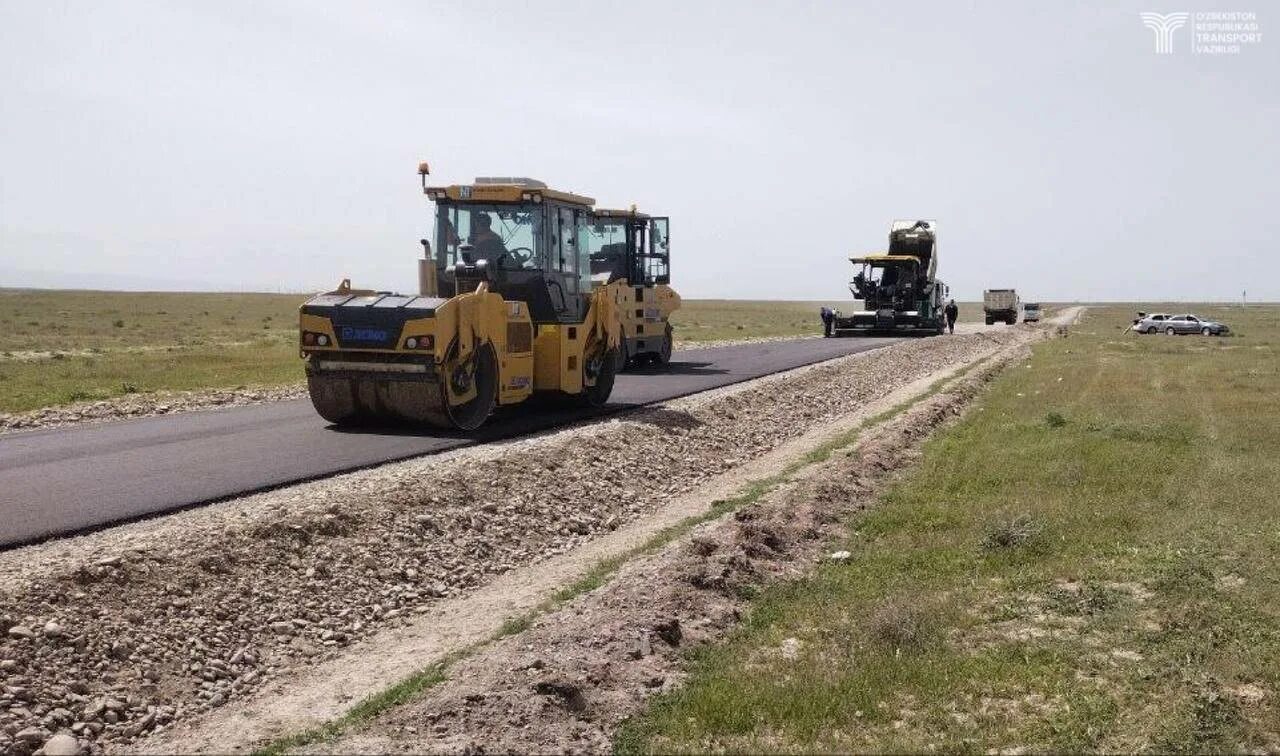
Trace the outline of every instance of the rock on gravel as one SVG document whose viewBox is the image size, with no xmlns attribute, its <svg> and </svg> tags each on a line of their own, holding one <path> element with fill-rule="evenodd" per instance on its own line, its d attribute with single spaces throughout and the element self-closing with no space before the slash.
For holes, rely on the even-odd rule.
<svg viewBox="0 0 1280 756">
<path fill-rule="evenodd" d="M 81 745 L 72 733 L 66 732 L 61 732 L 52 736 L 39 751 L 45 756 L 78 756 L 82 751 Z"/>
<path fill-rule="evenodd" d="M 13 737 L 14 741 L 25 743 L 41 743 L 48 737 L 48 733 L 43 728 L 36 726 L 29 726 L 15 733 Z"/>
</svg>

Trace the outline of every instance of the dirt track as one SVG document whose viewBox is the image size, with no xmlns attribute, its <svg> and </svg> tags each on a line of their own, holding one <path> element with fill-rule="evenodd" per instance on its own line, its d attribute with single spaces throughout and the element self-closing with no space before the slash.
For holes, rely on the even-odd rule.
<svg viewBox="0 0 1280 756">
<path fill-rule="evenodd" d="M 92 750 L 133 745 L 234 701 L 249 701 L 271 681 L 331 659 L 379 632 L 403 626 L 449 597 L 470 593 L 502 573 L 555 556 L 651 513 L 718 474 L 732 471 L 812 429 L 847 415 L 891 389 L 1026 338 L 1035 329 L 1008 329 L 987 334 L 921 341 L 793 372 L 585 427 L 436 458 L 396 464 L 87 536 L 11 552 L 0 557 L 0 616 L 6 633 L 0 651 L 8 686 L 0 696 L 0 748 L 27 754 L 57 729 L 69 728 Z"/>
</svg>

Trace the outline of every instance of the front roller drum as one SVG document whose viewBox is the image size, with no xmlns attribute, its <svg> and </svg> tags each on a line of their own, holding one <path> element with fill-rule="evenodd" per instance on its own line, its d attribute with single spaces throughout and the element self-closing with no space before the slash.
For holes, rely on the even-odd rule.
<svg viewBox="0 0 1280 756">
<path fill-rule="evenodd" d="M 579 395 L 582 403 L 594 408 L 603 407 L 611 394 L 621 360 L 618 349 L 609 349 L 601 347 L 594 350 L 589 350 L 584 362 L 583 377 L 583 392 Z"/>
<path fill-rule="evenodd" d="M 464 361 L 450 361 L 445 364 L 440 385 L 443 407 L 450 427 L 468 431 L 481 427 L 496 405 L 500 380 L 498 363 L 492 344 L 485 343 L 472 352 L 471 357 Z"/>
<path fill-rule="evenodd" d="M 307 377 L 308 393 L 315 410 L 325 420 L 336 425 L 349 425 L 359 423 L 362 419 L 362 409 L 355 399 L 356 392 L 354 379 L 309 373 Z"/>
<path fill-rule="evenodd" d="M 308 376 L 309 395 L 316 410 L 324 419 L 336 425 L 354 425 L 368 423 L 404 422 L 447 429 L 469 431 L 480 427 L 491 413 L 496 402 L 499 377 L 497 363 L 491 346 L 485 345 L 475 351 L 470 359 L 446 364 L 438 379 L 397 377 L 393 378 L 375 374 L 359 375 L 314 373 Z"/>
</svg>

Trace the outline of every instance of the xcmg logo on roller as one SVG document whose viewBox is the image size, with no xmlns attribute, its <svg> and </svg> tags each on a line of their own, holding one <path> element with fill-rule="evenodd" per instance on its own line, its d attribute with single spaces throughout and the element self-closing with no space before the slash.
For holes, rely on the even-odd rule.
<svg viewBox="0 0 1280 756">
<path fill-rule="evenodd" d="M 353 327 L 349 326 L 343 326 L 340 330 L 340 336 L 343 341 L 376 342 L 384 342 L 388 340 L 388 332 L 381 329 Z"/>
</svg>

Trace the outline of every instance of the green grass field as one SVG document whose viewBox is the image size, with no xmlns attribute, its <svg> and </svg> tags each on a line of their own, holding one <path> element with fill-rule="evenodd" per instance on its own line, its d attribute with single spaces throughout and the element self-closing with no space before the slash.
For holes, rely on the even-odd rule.
<svg viewBox="0 0 1280 756">
<path fill-rule="evenodd" d="M 1069 338 L 1042 342 L 1028 361 L 1010 366 L 964 421 L 928 440 L 923 460 L 868 513 L 851 522 L 847 564 L 824 564 L 808 579 L 765 589 L 732 639 L 691 657 L 692 674 L 683 688 L 655 699 L 646 714 L 627 724 L 617 742 L 620 751 L 865 752 L 965 751 L 1235 752 L 1280 750 L 1280 447 L 1280 307 L 1188 308 L 1233 325 L 1235 338 L 1140 336 L 1122 332 L 1135 307 L 1092 309 Z M 793 660 L 780 653 L 782 647 L 799 649 Z"/>
<path fill-rule="evenodd" d="M 0 289 L 0 412 L 16 412 L 141 392 L 285 385 L 303 380 L 296 345 L 296 310 L 306 296 L 286 294 L 146 293 Z M 686 300 L 672 318 L 678 341 L 695 342 L 761 337 L 812 335 L 821 333 L 817 302 L 760 302 L 725 300 Z M 978 311 L 965 307 L 961 319 Z"/>
<path fill-rule="evenodd" d="M 0 411 L 13 412 L 80 401 L 107 398 L 133 392 L 282 384 L 299 381 L 302 374 L 296 346 L 297 308 L 304 297 L 293 295 L 247 294 L 187 294 L 20 290 L 0 290 Z"/>
<path fill-rule="evenodd" d="M 817 302 L 763 302 L 739 300 L 684 300 L 680 309 L 673 313 L 671 321 L 677 340 L 693 342 L 738 339 L 753 337 L 772 337 L 821 334 L 822 327 L 818 309 L 823 305 Z"/>
</svg>

